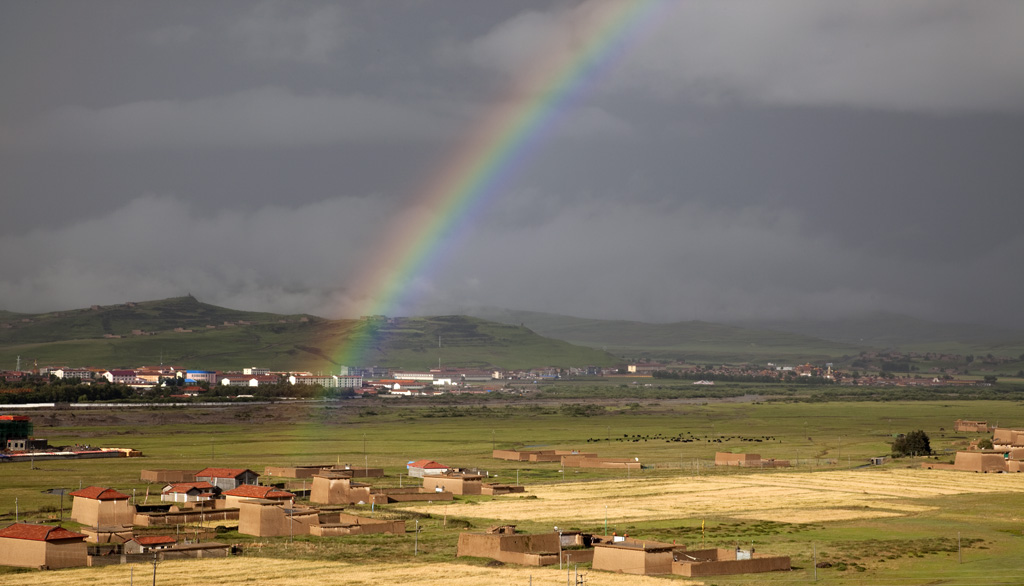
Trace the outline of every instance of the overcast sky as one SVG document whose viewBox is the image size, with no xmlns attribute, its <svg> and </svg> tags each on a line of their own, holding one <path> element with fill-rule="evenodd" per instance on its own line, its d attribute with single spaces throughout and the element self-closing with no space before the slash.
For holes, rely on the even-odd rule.
<svg viewBox="0 0 1024 586">
<path fill-rule="evenodd" d="M 717 1 L 671 1 L 538 138 L 516 173 L 480 212 L 459 223 L 440 262 L 407 283 L 410 294 L 398 313 L 448 313 L 479 305 L 648 321 L 847 316 L 880 309 L 947 321 L 973 321 L 1024 327 L 1024 3 L 1017 1 Z M 183 295 L 234 308 L 345 317 L 356 311 L 360 274 L 377 246 L 409 227 L 393 218 L 428 218 L 430 210 L 408 214 L 424 184 L 530 64 L 574 43 L 585 19 L 609 7 L 602 1 L 356 0 L 341 2 L 76 1 L 0 2 L 0 189 L 4 195 L 0 241 L 0 309 L 35 312 Z"/>
</svg>

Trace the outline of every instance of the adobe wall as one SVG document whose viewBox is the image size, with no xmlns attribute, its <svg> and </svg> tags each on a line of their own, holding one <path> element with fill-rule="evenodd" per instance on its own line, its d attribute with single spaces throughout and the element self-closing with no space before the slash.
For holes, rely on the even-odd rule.
<svg viewBox="0 0 1024 586">
<path fill-rule="evenodd" d="M 46 565 L 46 543 L 42 541 L 37 541 L 20 539 L 0 538 L 0 565 L 35 568 L 39 568 Z"/>
<path fill-rule="evenodd" d="M 478 495 L 482 494 L 482 484 L 481 480 L 477 479 L 453 478 L 441 476 L 425 476 L 423 479 L 423 488 L 432 491 L 439 487 L 444 492 L 449 492 L 459 495 Z"/>
<path fill-rule="evenodd" d="M 453 500 L 453 493 L 448 492 L 423 491 L 420 489 L 413 489 L 418 492 L 406 492 L 402 489 L 383 489 L 379 492 L 376 492 L 371 495 L 372 502 L 376 504 L 385 504 L 397 502 L 438 501 L 449 501 Z"/>
<path fill-rule="evenodd" d="M 497 484 L 494 483 L 490 484 L 482 484 L 480 494 L 485 495 L 500 495 L 516 493 L 523 493 L 526 491 L 525 486 L 521 486 L 502 484 Z"/>
<path fill-rule="evenodd" d="M 195 472 L 186 470 L 176 470 L 157 469 L 153 470 L 141 470 L 141 480 L 153 483 L 162 483 L 169 484 L 173 483 L 194 482 L 195 478 Z"/>
<path fill-rule="evenodd" d="M 163 513 L 139 513 L 134 515 L 133 523 L 137 526 L 171 525 L 220 520 L 239 520 L 239 509 L 219 509 L 221 510 L 189 511 L 183 511 Z"/>
<path fill-rule="evenodd" d="M 292 478 L 300 479 L 305 478 L 312 478 L 314 475 L 330 469 L 330 465 L 322 466 L 266 466 L 264 470 L 264 476 L 270 476 Z"/>
<path fill-rule="evenodd" d="M 580 457 L 576 464 L 572 465 L 568 464 L 563 464 L 563 466 L 571 467 L 586 468 L 619 469 L 628 469 L 639 470 L 641 467 L 641 463 L 635 460 L 626 458 L 600 458 L 586 456 L 588 457 Z M 574 456 L 565 458 L 575 458 L 577 457 Z"/>
<path fill-rule="evenodd" d="M 716 452 L 715 457 L 715 464 L 718 466 L 742 466 L 759 465 L 762 459 L 759 454 L 741 454 Z"/>
<path fill-rule="evenodd" d="M 592 568 L 606 571 L 645 575 L 658 574 L 671 574 L 673 570 L 673 554 L 671 549 L 661 549 L 650 551 L 639 548 L 629 548 L 599 545 L 595 547 Z"/>
<path fill-rule="evenodd" d="M 492 450 L 492 458 L 514 461 L 525 461 L 529 459 L 529 454 L 513 450 Z"/>
<path fill-rule="evenodd" d="M 705 559 L 709 561 L 694 561 L 682 559 L 673 563 L 671 573 L 691 577 L 752 573 L 789 570 L 791 566 L 790 558 L 786 556 L 760 556 L 754 553 L 752 559 L 737 560 L 735 550 L 725 549 L 686 551 L 686 555 L 700 560 Z"/>
<path fill-rule="evenodd" d="M 1006 461 L 1001 454 L 995 453 L 971 452 L 962 451 L 956 453 L 954 464 L 954 468 L 959 470 L 986 473 L 993 472 L 1001 472 L 1007 470 Z"/>
</svg>

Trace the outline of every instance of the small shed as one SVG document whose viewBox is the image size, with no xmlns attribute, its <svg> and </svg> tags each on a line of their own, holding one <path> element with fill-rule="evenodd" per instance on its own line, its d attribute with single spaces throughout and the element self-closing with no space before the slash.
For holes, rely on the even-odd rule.
<svg viewBox="0 0 1024 586">
<path fill-rule="evenodd" d="M 137 536 L 124 543 L 124 553 L 129 554 L 142 554 L 167 549 L 173 547 L 177 542 L 177 538 L 170 536 L 153 535 L 149 536 Z"/>
</svg>

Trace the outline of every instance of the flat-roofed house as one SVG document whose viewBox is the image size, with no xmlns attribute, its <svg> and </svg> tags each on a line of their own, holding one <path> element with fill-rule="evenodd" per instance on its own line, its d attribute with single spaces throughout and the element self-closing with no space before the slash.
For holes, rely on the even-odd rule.
<svg viewBox="0 0 1024 586">
<path fill-rule="evenodd" d="M 0 565 L 47 569 L 86 566 L 88 561 L 85 535 L 56 526 L 16 523 L 0 530 Z"/>
<path fill-rule="evenodd" d="M 610 543 L 595 544 L 593 563 L 593 569 L 622 573 L 647 575 L 658 574 L 669 574 L 673 572 L 674 551 L 678 547 L 672 544 L 649 541 L 627 540 Z"/>
</svg>

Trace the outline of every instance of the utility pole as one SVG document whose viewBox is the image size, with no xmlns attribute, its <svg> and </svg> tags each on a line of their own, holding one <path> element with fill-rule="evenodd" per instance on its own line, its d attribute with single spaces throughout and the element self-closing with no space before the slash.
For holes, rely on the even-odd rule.
<svg viewBox="0 0 1024 586">
<path fill-rule="evenodd" d="M 816 546 L 812 545 L 813 560 L 814 574 L 814 580 L 816 583 L 817 579 L 817 575 Z"/>
</svg>

